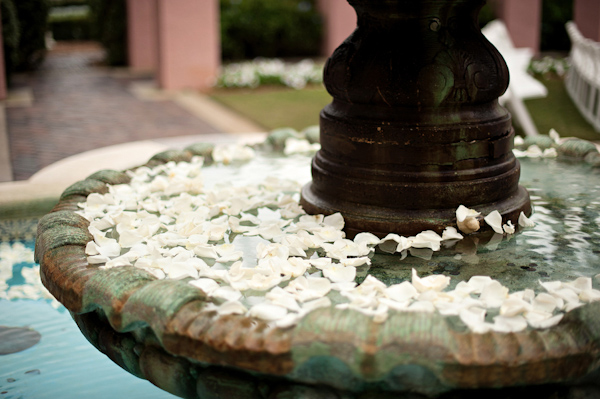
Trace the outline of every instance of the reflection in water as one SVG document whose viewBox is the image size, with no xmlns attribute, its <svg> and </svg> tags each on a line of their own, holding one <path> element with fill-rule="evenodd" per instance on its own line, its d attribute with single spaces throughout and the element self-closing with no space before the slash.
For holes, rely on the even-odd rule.
<svg viewBox="0 0 600 399">
<path fill-rule="evenodd" d="M 533 229 L 518 229 L 517 234 L 504 236 L 492 233 L 467 236 L 458 242 L 446 243 L 441 251 L 434 253 L 431 258 L 411 250 L 408 257 L 401 261 L 390 256 L 376 255 L 370 272 L 388 283 L 401 281 L 409 278 L 409 270 L 414 267 L 421 275 L 442 273 L 451 275 L 458 280 L 467 280 L 474 275 L 490 275 L 512 289 L 533 288 L 540 289 L 539 281 L 570 280 L 580 276 L 592 277 L 600 273 L 600 204 L 597 200 L 600 196 L 600 172 L 583 165 L 571 165 L 567 168 L 557 160 L 521 160 L 523 173 L 522 184 L 530 191 L 534 213 L 531 219 L 537 224 Z M 568 184 L 564 182 L 578 182 Z"/>
<path fill-rule="evenodd" d="M 517 243 L 523 246 L 529 250 L 545 256 L 545 261 L 550 261 L 554 258 L 554 254 L 557 249 L 556 241 L 557 239 L 557 231 L 554 226 L 559 223 L 550 210 L 540 205 L 536 206 L 534 201 L 534 208 L 535 212 L 531 219 L 536 225 L 534 229 L 527 230 L 522 233 L 522 240 L 518 238 Z"/>
</svg>

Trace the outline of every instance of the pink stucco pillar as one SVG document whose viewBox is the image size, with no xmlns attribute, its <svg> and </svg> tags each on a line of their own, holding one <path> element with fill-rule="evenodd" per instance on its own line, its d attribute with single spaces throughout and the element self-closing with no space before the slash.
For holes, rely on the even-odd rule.
<svg viewBox="0 0 600 399">
<path fill-rule="evenodd" d="M 204 90 L 209 90 L 217 76 L 220 64 L 219 0 L 158 0 L 158 41 L 159 55 L 158 82 L 162 89 L 173 90 L 189 88 Z"/>
<path fill-rule="evenodd" d="M 318 7 L 323 17 L 324 23 L 324 40 L 321 53 L 325 56 L 330 56 L 333 52 L 353 31 L 356 27 L 357 20 L 356 13 L 346 0 L 318 0 Z"/>
<path fill-rule="evenodd" d="M 542 7 L 542 0 L 496 0 L 493 4 L 499 18 L 503 20 L 507 27 L 515 47 L 527 47 L 532 49 L 536 54 L 540 51 Z"/>
<path fill-rule="evenodd" d="M 574 2 L 573 19 L 579 30 L 583 36 L 600 43 L 600 1 L 596 0 L 575 0 Z"/>
<path fill-rule="evenodd" d="M 127 0 L 128 30 L 128 43 L 129 67 L 134 70 L 141 71 L 156 71 L 158 64 L 158 29 L 157 0 Z"/>
</svg>

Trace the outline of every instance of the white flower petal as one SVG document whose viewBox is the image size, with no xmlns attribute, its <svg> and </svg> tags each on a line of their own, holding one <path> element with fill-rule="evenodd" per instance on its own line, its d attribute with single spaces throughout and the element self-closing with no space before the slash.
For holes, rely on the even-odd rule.
<svg viewBox="0 0 600 399">
<path fill-rule="evenodd" d="M 340 264 L 350 267 L 358 267 L 366 264 L 369 265 L 371 264 L 371 261 L 369 257 L 363 256 L 364 257 L 350 258 L 340 259 Z"/>
<path fill-rule="evenodd" d="M 389 253 L 401 252 L 401 251 L 410 247 L 410 244 L 407 238 L 390 232 L 387 236 L 380 240 L 380 242 L 378 246 L 380 250 Z"/>
<path fill-rule="evenodd" d="M 287 315 L 280 319 L 275 322 L 275 326 L 279 328 L 284 329 L 290 328 L 296 325 L 302 317 L 302 315 L 297 313 L 288 313 Z"/>
<path fill-rule="evenodd" d="M 323 224 L 327 226 L 330 226 L 338 230 L 342 230 L 343 229 L 345 224 L 343 216 L 339 212 L 334 214 L 326 216 L 325 216 L 323 220 Z"/>
<path fill-rule="evenodd" d="M 275 321 L 283 319 L 288 313 L 287 309 L 285 307 L 274 305 L 269 303 L 263 302 L 251 307 L 248 312 L 249 316 L 254 317 L 261 319 L 265 321 Z"/>
<path fill-rule="evenodd" d="M 501 315 L 494 317 L 493 331 L 506 333 L 524 331 L 527 327 L 527 321 L 523 316 L 519 315 L 510 317 Z"/>
<path fill-rule="evenodd" d="M 416 248 L 428 248 L 434 251 L 438 251 L 440 248 L 440 244 L 443 238 L 435 232 L 431 230 L 427 230 L 420 233 L 415 236 L 412 241 L 411 247 Z"/>
<path fill-rule="evenodd" d="M 331 289 L 337 291 L 342 291 L 342 292 L 346 291 L 350 291 L 354 289 L 357 285 L 356 282 L 352 281 L 351 282 L 333 283 L 331 285 Z"/>
<path fill-rule="evenodd" d="M 316 309 L 324 307 L 330 307 L 332 303 L 331 304 L 331 300 L 327 297 L 324 297 L 310 301 L 305 302 L 302 307 L 302 311 L 309 312 Z"/>
<path fill-rule="evenodd" d="M 588 289 L 590 290 L 585 290 L 580 293 L 579 296 L 580 300 L 584 302 L 591 302 L 600 301 L 600 291 L 595 289 Z"/>
<path fill-rule="evenodd" d="M 490 226 L 491 226 L 494 231 L 499 234 L 503 234 L 504 232 L 502 228 L 502 217 L 500 213 L 496 210 L 495 210 L 491 212 L 491 213 L 484 217 L 484 221 Z"/>
<path fill-rule="evenodd" d="M 292 294 L 284 290 L 280 287 L 275 287 L 264 296 L 270 301 L 271 304 L 280 306 L 284 307 L 289 310 L 296 312 L 300 311 L 300 307 Z"/>
<path fill-rule="evenodd" d="M 323 269 L 323 275 L 334 283 L 353 282 L 356 276 L 356 268 L 351 266 L 345 266 L 338 264 L 334 264 L 330 266 Z"/>
<path fill-rule="evenodd" d="M 535 223 L 528 218 L 523 212 L 521 212 L 518 219 L 518 225 L 521 227 L 534 227 L 535 225 Z"/>
<path fill-rule="evenodd" d="M 509 219 L 506 224 L 503 225 L 503 229 L 504 233 L 509 234 L 514 234 L 515 232 L 515 227 Z"/>
<path fill-rule="evenodd" d="M 370 233 L 365 232 L 357 234 L 354 238 L 354 242 L 358 245 L 362 245 L 373 246 L 378 245 L 381 241 L 378 237 L 371 233 Z"/>
<path fill-rule="evenodd" d="M 471 292 L 477 294 L 481 294 L 486 285 L 487 285 L 493 281 L 490 276 L 472 276 L 467 283 L 467 285 L 471 290 Z"/>
<path fill-rule="evenodd" d="M 551 128 L 548 134 L 551 139 L 557 144 L 561 143 L 560 142 L 560 136 L 558 132 L 553 128 Z"/>
<path fill-rule="evenodd" d="M 377 298 L 377 300 L 380 304 L 384 304 L 385 305 L 390 309 L 396 310 L 399 311 L 406 311 L 411 302 L 411 301 L 406 300 L 408 301 L 399 302 L 389 298 Z"/>
<path fill-rule="evenodd" d="M 398 302 L 403 302 L 408 301 L 417 297 L 418 293 L 417 289 L 408 281 L 404 281 L 404 282 L 390 286 L 385 289 L 385 295 L 386 297 Z"/>
<path fill-rule="evenodd" d="M 96 264 L 100 264 L 105 263 L 110 260 L 110 258 L 106 256 L 102 255 L 93 255 L 87 257 L 87 262 L 92 265 Z"/>
<path fill-rule="evenodd" d="M 466 220 L 469 217 L 476 217 L 480 215 L 480 212 L 468 208 L 463 205 L 459 205 L 459 206 L 456 210 L 456 217 L 458 222 L 462 222 Z"/>
<path fill-rule="evenodd" d="M 568 288 L 572 288 L 575 292 L 579 294 L 583 291 L 592 290 L 592 279 L 589 277 L 580 277 L 575 280 L 571 282 L 567 282 L 563 283 L 563 287 Z"/>
<path fill-rule="evenodd" d="M 563 302 L 558 300 L 556 297 L 547 293 L 539 293 L 534 299 L 532 303 L 533 309 L 534 311 L 552 313 L 556 309 L 562 307 Z"/>
<path fill-rule="evenodd" d="M 199 275 L 197 269 L 192 265 L 186 262 L 169 262 L 166 267 L 162 268 L 167 274 L 170 279 L 178 280 L 190 277 L 194 279 L 197 279 Z"/>
<path fill-rule="evenodd" d="M 531 327 L 540 329 L 544 329 L 552 327 L 558 324 L 562 319 L 564 315 L 564 314 L 560 313 L 552 317 L 539 320 L 532 320 L 528 319 L 528 322 Z"/>
<path fill-rule="evenodd" d="M 479 298 L 488 308 L 497 308 L 501 306 L 504 301 L 508 298 L 508 288 L 501 285 L 498 281 L 492 280 L 491 282 L 485 285 Z"/>
<path fill-rule="evenodd" d="M 109 268 L 113 267 L 130 266 L 131 264 L 130 260 L 129 259 L 126 255 L 122 255 L 122 256 L 117 257 L 110 260 L 106 262 L 105 267 Z"/>
<path fill-rule="evenodd" d="M 521 299 L 514 297 L 505 299 L 500 307 L 500 315 L 510 317 L 522 314 L 532 309 L 532 305 L 528 303 Z"/>
<path fill-rule="evenodd" d="M 551 292 L 551 295 L 555 296 L 555 297 L 563 299 L 567 304 L 576 305 L 574 304 L 579 304 L 579 298 L 578 294 L 574 291 L 568 288 L 561 288 L 561 289 Z"/>
<path fill-rule="evenodd" d="M 456 210 L 457 226 L 459 230 L 466 234 L 469 234 L 479 230 L 480 228 L 480 223 L 477 218 L 480 216 L 480 212 L 467 208 L 461 204 Z"/>
<path fill-rule="evenodd" d="M 447 287 L 450 282 L 450 277 L 439 274 L 440 275 L 432 275 L 422 278 L 419 277 L 415 269 L 412 269 L 412 285 L 416 288 L 418 292 L 424 292 L 429 290 L 440 291 Z"/>
<path fill-rule="evenodd" d="M 187 282 L 191 285 L 202 290 L 202 291 L 208 295 L 209 295 L 213 292 L 220 287 L 218 283 L 215 280 L 207 278 L 202 278 L 200 279 L 194 280 Z"/>
<path fill-rule="evenodd" d="M 473 332 L 478 333 L 484 333 L 488 332 L 491 328 L 491 323 L 485 323 L 486 310 L 482 308 L 478 307 L 463 308 L 459 313 L 459 317 L 463 323 L 465 323 Z"/>
<path fill-rule="evenodd" d="M 228 301 L 218 306 L 217 311 L 218 315 L 243 314 L 247 313 L 247 308 L 239 301 Z"/>
<path fill-rule="evenodd" d="M 446 227 L 442 234 L 442 240 L 446 241 L 447 240 L 462 240 L 464 237 L 459 233 L 458 232 L 456 228 L 449 226 L 447 227 Z"/>
<path fill-rule="evenodd" d="M 242 296 L 241 292 L 231 287 L 227 286 L 223 286 L 218 288 L 211 292 L 211 296 L 214 297 L 224 299 L 227 301 L 235 301 L 239 300 Z"/>
<path fill-rule="evenodd" d="M 99 250 L 99 246 L 94 241 L 90 241 L 86 244 L 85 253 L 87 255 L 98 255 L 100 254 Z"/>
<path fill-rule="evenodd" d="M 308 261 L 310 264 L 312 266 L 322 270 L 322 269 L 330 267 L 332 264 L 332 260 L 333 259 L 324 257 L 325 258 L 319 258 L 309 259 Z"/>
</svg>

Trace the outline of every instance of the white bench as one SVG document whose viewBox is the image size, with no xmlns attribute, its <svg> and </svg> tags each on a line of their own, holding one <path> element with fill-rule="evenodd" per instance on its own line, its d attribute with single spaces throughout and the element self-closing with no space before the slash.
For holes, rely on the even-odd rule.
<svg viewBox="0 0 600 399">
<path fill-rule="evenodd" d="M 510 81 L 508 89 L 503 96 L 499 98 L 500 103 L 507 106 L 513 115 L 513 119 L 521 126 L 526 135 L 530 136 L 539 135 L 538 131 L 523 101 L 525 99 L 529 99 L 546 97 L 548 93 L 546 87 L 527 72 L 530 62 L 534 55 L 533 49 L 527 48 L 516 48 L 511 40 L 509 32 L 504 23 L 500 20 L 495 20 L 488 23 L 481 31 L 486 37 L 498 50 L 505 60 L 509 70 L 510 76 Z"/>
<path fill-rule="evenodd" d="M 566 24 L 566 29 L 571 41 L 570 62 L 570 66 L 565 83 L 567 91 L 580 112 L 589 123 L 592 124 L 595 130 L 600 132 L 600 43 L 591 40 L 582 36 L 575 23 L 571 21 Z"/>
</svg>

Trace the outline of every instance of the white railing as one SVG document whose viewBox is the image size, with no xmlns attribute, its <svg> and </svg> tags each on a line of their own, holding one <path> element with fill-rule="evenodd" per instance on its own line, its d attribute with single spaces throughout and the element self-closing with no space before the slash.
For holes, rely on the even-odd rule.
<svg viewBox="0 0 600 399">
<path fill-rule="evenodd" d="M 566 29 L 571 40 L 570 63 L 571 64 L 565 82 L 566 88 L 570 96 L 577 107 L 586 120 L 594 127 L 596 131 L 600 132 L 600 43 L 591 40 L 582 36 L 575 23 L 571 21 L 566 24 Z"/>
</svg>

